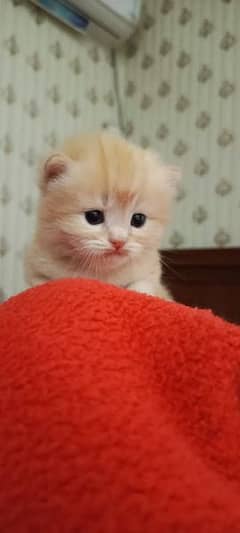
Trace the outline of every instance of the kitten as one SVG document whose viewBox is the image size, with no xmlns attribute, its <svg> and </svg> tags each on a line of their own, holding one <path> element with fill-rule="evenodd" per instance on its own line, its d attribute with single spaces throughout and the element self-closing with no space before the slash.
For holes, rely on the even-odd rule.
<svg viewBox="0 0 240 533">
<path fill-rule="evenodd" d="M 161 235 L 169 218 L 171 204 L 176 192 L 177 176 L 176 169 L 163 165 L 155 154 L 131 144 L 119 136 L 101 132 L 88 136 L 84 135 L 66 142 L 61 152 L 52 154 L 44 163 L 40 178 L 40 196 L 36 230 L 34 238 L 28 249 L 25 259 L 25 271 L 28 284 L 34 285 L 58 278 L 91 278 L 160 297 L 171 299 L 170 295 L 161 282 L 161 267 L 158 249 Z"/>
</svg>

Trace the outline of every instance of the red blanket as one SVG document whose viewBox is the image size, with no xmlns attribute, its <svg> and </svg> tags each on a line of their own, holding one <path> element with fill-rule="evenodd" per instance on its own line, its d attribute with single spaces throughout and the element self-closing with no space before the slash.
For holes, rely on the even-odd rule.
<svg viewBox="0 0 240 533">
<path fill-rule="evenodd" d="M 0 533 L 207 533 L 240 533 L 240 329 L 215 317 L 209 312 L 197 310 L 93 282 L 83 281 L 61 281 L 27 291 L 0 306 L 0 349 L 1 359 L 0 382 Z"/>
</svg>

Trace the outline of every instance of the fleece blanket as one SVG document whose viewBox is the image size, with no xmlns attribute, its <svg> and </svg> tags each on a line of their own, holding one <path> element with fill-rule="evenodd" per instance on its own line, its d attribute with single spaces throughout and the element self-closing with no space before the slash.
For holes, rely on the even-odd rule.
<svg viewBox="0 0 240 533">
<path fill-rule="evenodd" d="M 0 414 L 0 533 L 207 533 L 240 533 L 240 329 L 214 316 L 210 312 L 193 309 L 91 281 L 65 280 L 47 284 L 18 295 L 0 306 Z"/>
</svg>

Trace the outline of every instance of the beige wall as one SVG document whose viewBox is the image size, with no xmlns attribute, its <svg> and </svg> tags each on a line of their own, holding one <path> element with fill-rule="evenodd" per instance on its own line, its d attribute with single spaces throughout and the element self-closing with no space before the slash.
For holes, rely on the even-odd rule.
<svg viewBox="0 0 240 533">
<path fill-rule="evenodd" d="M 135 38 L 122 56 L 120 67 L 124 120 L 127 132 L 145 146 L 150 145 L 156 147 L 168 161 L 178 163 L 183 168 L 183 188 L 178 201 L 175 220 L 165 240 L 165 247 L 197 247 L 240 246 L 240 240 L 240 71 L 240 0 L 149 0 L 145 2 L 144 30 L 140 36 L 139 45 Z"/>
<path fill-rule="evenodd" d="M 4 291 L 5 296 L 19 291 L 24 287 L 22 271 L 22 251 L 32 231 L 37 192 L 35 181 L 35 168 L 38 158 L 66 136 L 78 131 L 98 127 L 104 122 L 116 122 L 116 109 L 113 88 L 113 77 L 110 62 L 110 51 L 97 46 L 91 41 L 69 31 L 33 7 L 27 2 L 7 0 L 0 0 L 0 141 L 0 294 Z"/>
<path fill-rule="evenodd" d="M 154 146 L 168 162 L 179 164 L 183 170 L 183 186 L 178 199 L 175 218 L 165 239 L 165 247 L 239 246 L 240 183 L 239 159 L 240 100 L 239 96 L 240 60 L 240 0 L 147 0 L 140 40 L 136 38 L 117 54 L 117 67 L 120 89 L 121 116 L 128 136 L 146 146 Z M 0 217 L 0 292 L 7 296 L 24 288 L 22 273 L 22 250 L 32 231 L 37 192 L 34 182 L 36 163 L 40 155 L 68 135 L 80 130 L 97 128 L 104 122 L 117 123 L 118 119 L 113 70 L 110 64 L 110 53 L 86 38 L 80 38 L 32 7 L 30 3 L 19 0 L 1 0 L 0 15 Z"/>
</svg>

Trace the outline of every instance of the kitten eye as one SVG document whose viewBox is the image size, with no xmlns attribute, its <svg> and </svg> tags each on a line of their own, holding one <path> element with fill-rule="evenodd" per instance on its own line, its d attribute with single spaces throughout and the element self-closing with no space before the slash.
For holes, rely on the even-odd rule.
<svg viewBox="0 0 240 533">
<path fill-rule="evenodd" d="M 131 225 L 137 228 L 139 228 L 141 227 L 145 224 L 146 220 L 146 215 L 145 215 L 141 213 L 134 213 L 131 219 Z"/>
<path fill-rule="evenodd" d="M 92 225 L 96 225 L 101 224 L 104 222 L 104 214 L 102 211 L 98 210 L 90 210 L 85 212 L 85 217 L 88 223 Z"/>
</svg>

